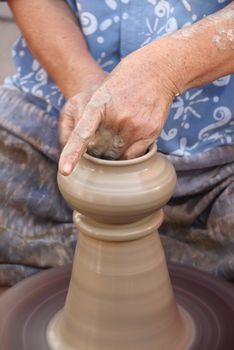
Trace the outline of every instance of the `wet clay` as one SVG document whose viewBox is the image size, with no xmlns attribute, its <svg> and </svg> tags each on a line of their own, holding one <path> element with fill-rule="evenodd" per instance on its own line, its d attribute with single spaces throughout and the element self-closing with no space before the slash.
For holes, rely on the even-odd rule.
<svg viewBox="0 0 234 350">
<path fill-rule="evenodd" d="M 116 160 L 120 158 L 123 150 L 124 144 L 124 142 L 121 136 L 117 135 L 113 130 L 105 128 L 101 126 L 102 127 L 99 127 L 95 134 L 95 136 L 92 141 L 88 144 L 87 150 L 88 154 L 89 154 L 95 157 L 107 159 L 112 160 Z"/>
<path fill-rule="evenodd" d="M 93 158 L 87 155 L 82 159 L 73 173 L 68 177 L 58 176 L 59 187 L 64 197 L 75 210 L 74 221 L 79 231 L 79 242 L 74 262 L 71 282 L 64 309 L 51 320 L 48 330 L 48 342 L 53 350 L 83 350 L 87 349 L 98 350 L 153 350 L 170 349 L 179 350 L 188 349 L 193 341 L 195 333 L 191 317 L 176 304 L 166 265 L 164 254 L 157 230 L 163 219 L 162 207 L 170 198 L 175 188 L 176 180 L 175 171 L 169 162 L 157 153 L 154 145 L 148 154 L 137 159 L 126 161 L 109 161 Z"/>
<path fill-rule="evenodd" d="M 124 141 L 121 136 L 117 134 L 114 130 L 105 126 L 99 125 L 99 126 L 93 138 L 89 143 L 87 149 L 87 153 L 95 157 L 112 160 L 116 160 L 120 158 L 123 152 L 124 145 Z M 95 109 L 95 110 L 99 108 L 104 109 L 106 104 L 110 102 L 112 98 L 111 94 L 108 90 L 105 83 L 91 99 L 88 106 Z M 83 128 L 88 130 L 86 123 Z"/>
</svg>

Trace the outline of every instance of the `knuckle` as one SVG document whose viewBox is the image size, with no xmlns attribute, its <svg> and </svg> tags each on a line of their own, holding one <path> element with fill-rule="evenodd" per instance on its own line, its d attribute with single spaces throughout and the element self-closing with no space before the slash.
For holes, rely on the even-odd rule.
<svg viewBox="0 0 234 350">
<path fill-rule="evenodd" d="M 150 121 L 146 126 L 146 130 L 145 130 L 147 135 L 149 138 L 152 137 L 156 136 L 161 132 L 163 125 L 163 123 L 159 120 L 156 121 L 154 120 Z"/>
</svg>

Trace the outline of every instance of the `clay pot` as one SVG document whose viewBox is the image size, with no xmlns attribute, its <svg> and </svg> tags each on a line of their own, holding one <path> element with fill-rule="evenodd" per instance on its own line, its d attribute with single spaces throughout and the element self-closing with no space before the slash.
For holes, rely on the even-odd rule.
<svg viewBox="0 0 234 350">
<path fill-rule="evenodd" d="M 178 308 L 175 302 L 163 251 L 157 230 L 163 220 L 162 206 L 168 201 L 174 190 L 176 181 L 175 171 L 168 161 L 158 154 L 154 145 L 145 156 L 130 161 L 109 161 L 97 159 L 87 155 L 84 156 L 75 170 L 69 177 L 58 176 L 59 187 L 64 197 L 75 210 L 74 221 L 79 230 L 80 236 L 74 262 L 71 282 L 64 309 L 53 318 L 48 329 L 48 341 L 52 349 L 57 350 L 178 350 L 187 349 L 192 341 L 193 324 L 186 312 Z"/>
<path fill-rule="evenodd" d="M 174 170 L 170 163 L 165 160 L 161 155 L 156 153 L 156 146 L 154 145 L 146 155 L 132 160 L 124 161 L 111 161 L 95 158 L 86 154 L 80 161 L 74 172 L 69 177 L 58 176 L 58 185 L 63 196 L 74 210 L 102 223 L 107 223 L 116 224 L 133 222 L 145 217 L 153 213 L 164 205 L 170 198 L 174 190 L 176 182 L 176 178 Z"/>
</svg>

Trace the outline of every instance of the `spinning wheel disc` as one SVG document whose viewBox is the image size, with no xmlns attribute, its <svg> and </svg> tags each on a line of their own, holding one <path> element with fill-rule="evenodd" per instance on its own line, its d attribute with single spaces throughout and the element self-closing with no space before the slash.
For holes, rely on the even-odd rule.
<svg viewBox="0 0 234 350">
<path fill-rule="evenodd" d="M 46 330 L 49 322 L 56 312 L 60 310 L 64 304 L 69 284 L 71 272 L 71 266 L 66 266 L 45 271 L 20 283 L 1 296 L 0 301 L 0 343 L 2 349 L 13 350 L 50 350 L 46 338 Z M 194 322 L 196 330 L 195 340 L 191 349 L 196 350 L 232 350 L 234 347 L 234 333 L 233 329 L 234 319 L 234 288 L 229 284 L 216 279 L 205 273 L 176 264 L 169 264 L 169 270 L 177 302 L 181 306 L 189 313 Z"/>
</svg>

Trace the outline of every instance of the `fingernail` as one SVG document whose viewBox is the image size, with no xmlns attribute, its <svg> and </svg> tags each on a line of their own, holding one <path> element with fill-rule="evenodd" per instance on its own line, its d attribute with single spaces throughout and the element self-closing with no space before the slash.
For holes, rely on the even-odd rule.
<svg viewBox="0 0 234 350">
<path fill-rule="evenodd" d="M 69 175 L 71 173 L 72 169 L 72 165 L 69 163 L 65 163 L 62 168 L 62 172 L 67 175 Z"/>
</svg>

